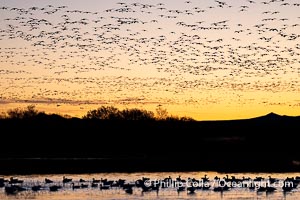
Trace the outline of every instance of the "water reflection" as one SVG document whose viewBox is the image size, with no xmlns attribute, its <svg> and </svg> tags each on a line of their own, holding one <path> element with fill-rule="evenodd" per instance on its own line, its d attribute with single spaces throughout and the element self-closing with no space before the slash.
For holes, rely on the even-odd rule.
<svg viewBox="0 0 300 200">
<path fill-rule="evenodd" d="M 211 200 L 222 199 L 227 200 L 242 199 L 246 200 L 251 199 L 263 199 L 280 200 L 284 199 L 289 200 L 300 199 L 300 193 L 297 185 L 300 181 L 300 177 L 295 173 L 276 173 L 272 174 L 258 173 L 247 173 L 225 174 L 214 172 L 185 172 L 163 173 L 112 173 L 90 174 L 72 174 L 54 175 L 56 174 L 42 175 L 14 176 L 15 177 L 0 176 L 0 185 L 3 183 L 0 189 L 0 199 L 6 200 L 19 199 L 54 200 L 81 200 L 104 199 L 110 200 L 116 199 L 203 199 Z M 295 185 L 286 193 L 279 183 L 283 184 L 285 180 L 294 180 Z M 234 182 L 238 183 L 240 181 L 244 182 L 249 181 L 255 181 L 256 187 L 251 188 L 247 186 L 239 187 L 233 185 Z M 18 191 L 10 193 L 5 190 L 10 187 L 19 187 L 24 189 L 24 191 Z M 54 192 L 49 189 L 56 186 L 58 190 Z M 268 183 L 271 185 L 259 185 L 258 183 L 264 184 Z M 232 185 L 228 187 L 224 185 L 229 183 Z M 270 183 L 278 183 L 273 185 Z"/>
</svg>

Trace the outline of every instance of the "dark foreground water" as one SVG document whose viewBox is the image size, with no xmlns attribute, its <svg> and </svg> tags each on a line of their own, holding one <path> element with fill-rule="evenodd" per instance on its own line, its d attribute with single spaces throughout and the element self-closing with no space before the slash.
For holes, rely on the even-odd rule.
<svg viewBox="0 0 300 200">
<path fill-rule="evenodd" d="M 24 199 L 47 200 L 84 200 L 105 199 L 109 200 L 124 199 L 190 199 L 213 200 L 217 199 L 232 200 L 240 200 L 261 199 L 280 200 L 284 199 L 289 200 L 296 200 L 300 199 L 300 193 L 299 186 L 292 188 L 291 191 L 286 192 L 281 188 L 286 183 L 285 181 L 288 176 L 294 185 L 300 182 L 300 173 L 244 173 L 226 174 L 214 172 L 164 172 L 157 173 L 110 173 L 88 174 L 69 174 L 29 175 L 23 176 L 15 175 L 12 180 L 10 176 L 0 176 L 0 186 L 2 181 L 2 186 L 0 189 L 0 200 Z M 24 191 L 17 190 L 10 194 L 6 192 L 5 187 L 10 187 L 12 184 Z M 59 186 L 58 191 L 50 191 L 50 186 Z M 63 176 L 73 181 L 63 183 Z M 33 191 L 32 186 L 41 186 L 37 191 Z M 45 183 L 45 178 L 50 179 L 53 183 Z M 249 188 L 250 183 L 254 183 L 253 188 Z M 214 179 L 217 175 L 220 179 Z M 225 184 L 230 187 L 226 188 Z M 132 188 L 131 192 L 128 188 Z"/>
</svg>

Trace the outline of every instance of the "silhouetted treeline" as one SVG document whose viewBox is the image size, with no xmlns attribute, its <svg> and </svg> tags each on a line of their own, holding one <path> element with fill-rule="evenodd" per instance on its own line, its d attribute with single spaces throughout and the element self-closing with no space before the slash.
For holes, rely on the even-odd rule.
<svg viewBox="0 0 300 200">
<path fill-rule="evenodd" d="M 112 107 L 107 107 L 89 111 L 84 118 L 69 118 L 56 115 L 48 115 L 30 108 L 12 114 L 0 120 L 1 133 L 0 172 L 4 170 L 28 170 L 49 172 L 49 166 L 53 165 L 53 169 L 61 172 L 80 171 L 86 172 L 109 171 L 125 171 L 140 170 L 150 171 L 157 170 L 166 171 L 195 170 L 240 171 L 291 171 L 300 170 L 299 139 L 300 117 L 291 117 L 272 114 L 251 119 L 222 121 L 165 120 L 154 120 L 148 112 L 143 111 L 142 115 L 140 111 L 129 113 L 133 110 L 119 110 Z M 133 120 L 113 120 L 116 116 L 120 117 L 120 115 Z M 44 158 L 41 162 L 37 160 L 31 158 Z M 69 159 L 65 162 L 61 160 L 53 160 L 58 159 Z M 19 160 L 26 157 L 26 161 Z M 60 166 L 54 166 L 56 162 Z M 116 112 L 116 115 L 109 115 Z"/>
<path fill-rule="evenodd" d="M 87 112 L 88 113 L 81 118 L 85 119 L 89 119 L 110 120 L 156 120 L 175 121 L 195 121 L 190 117 L 180 117 L 169 115 L 168 114 L 167 110 L 159 106 L 156 110 L 156 115 L 154 112 L 136 108 L 128 109 L 128 108 L 121 110 L 115 107 L 111 106 L 102 106 L 97 109 L 91 110 Z M 0 118 L 5 119 L 20 119 L 39 118 L 43 118 L 47 116 L 54 116 L 65 118 L 70 118 L 70 116 L 63 116 L 56 114 L 47 114 L 43 111 L 38 111 L 34 105 L 30 105 L 25 108 L 17 108 L 8 110 L 8 111 L 0 116 Z"/>
</svg>

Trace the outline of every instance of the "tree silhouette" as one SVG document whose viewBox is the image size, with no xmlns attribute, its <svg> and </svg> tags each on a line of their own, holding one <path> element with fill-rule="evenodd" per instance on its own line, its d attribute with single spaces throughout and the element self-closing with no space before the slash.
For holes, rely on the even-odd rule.
<svg viewBox="0 0 300 200">
<path fill-rule="evenodd" d="M 144 120 L 144 121 L 148 120 L 178 121 L 194 121 L 194 119 L 187 117 L 181 117 L 170 115 L 168 115 L 168 111 L 160 106 L 158 106 L 156 110 L 156 115 L 154 112 L 136 108 L 128 109 L 128 108 L 121 110 L 113 106 L 102 106 L 96 109 L 88 111 L 87 114 L 82 117 L 82 119 L 89 119 L 112 120 L 131 120 L 140 121 Z M 58 117 L 68 119 L 72 119 L 72 117 L 68 115 L 64 115 L 62 116 L 58 114 L 47 114 L 43 111 L 38 111 L 35 107 L 35 105 L 29 105 L 25 108 L 15 108 L 9 110 L 5 113 L 0 114 L 0 119 L 6 119 L 4 118 L 11 119 L 43 119 L 51 117 L 51 118 Z"/>
<path fill-rule="evenodd" d="M 174 116 L 170 115 L 172 116 L 168 116 L 162 120 L 169 121 L 185 121 L 183 122 L 190 121 L 196 121 L 192 118 L 188 117 L 182 117 Z"/>
<path fill-rule="evenodd" d="M 166 120 L 168 117 L 168 113 L 167 109 L 162 108 L 162 107 L 160 104 L 156 109 L 156 118 L 159 120 Z"/>
<path fill-rule="evenodd" d="M 7 117 L 7 114 L 5 112 L 1 112 L 0 117 L 0 119 L 3 119 Z"/>
<path fill-rule="evenodd" d="M 137 109 L 138 108 L 134 108 L 132 109 L 125 109 L 121 111 L 121 113 L 122 119 L 127 120 L 154 120 L 154 113 L 150 111 Z"/>
<path fill-rule="evenodd" d="M 39 112 L 36 108 L 35 110 L 35 105 L 28 105 L 26 109 L 17 108 L 8 110 L 7 112 L 8 118 L 17 119 L 26 119 L 35 117 L 39 114 L 45 112 Z"/>
<path fill-rule="evenodd" d="M 138 109 L 137 108 L 120 110 L 119 109 L 112 106 L 102 106 L 97 109 L 88 111 L 86 115 L 82 118 L 87 119 L 92 119 L 111 120 L 154 120 L 154 112 Z"/>
<path fill-rule="evenodd" d="M 82 118 L 87 119 L 94 119 L 109 120 L 113 120 L 120 119 L 121 117 L 120 110 L 112 106 L 102 106 L 97 109 L 88 111 L 86 115 Z"/>
</svg>

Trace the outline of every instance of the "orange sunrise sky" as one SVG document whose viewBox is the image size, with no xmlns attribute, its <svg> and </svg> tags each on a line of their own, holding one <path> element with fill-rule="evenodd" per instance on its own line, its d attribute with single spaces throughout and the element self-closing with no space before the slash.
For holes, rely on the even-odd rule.
<svg viewBox="0 0 300 200">
<path fill-rule="evenodd" d="M 272 112 L 284 115 L 300 115 L 300 5 L 298 0 L 274 0 L 268 1 L 254 0 L 200 0 L 164 0 L 128 0 L 109 1 L 99 0 L 55 0 L 51 1 L 41 0 L 1 0 L 0 8 L 0 112 L 13 108 L 26 106 L 31 104 L 36 105 L 37 109 L 52 113 L 67 114 L 72 116 L 81 117 L 89 110 L 105 105 L 110 105 L 120 108 L 139 108 L 154 111 L 160 105 L 173 115 L 190 117 L 201 120 L 236 119 L 254 117 Z"/>
</svg>

